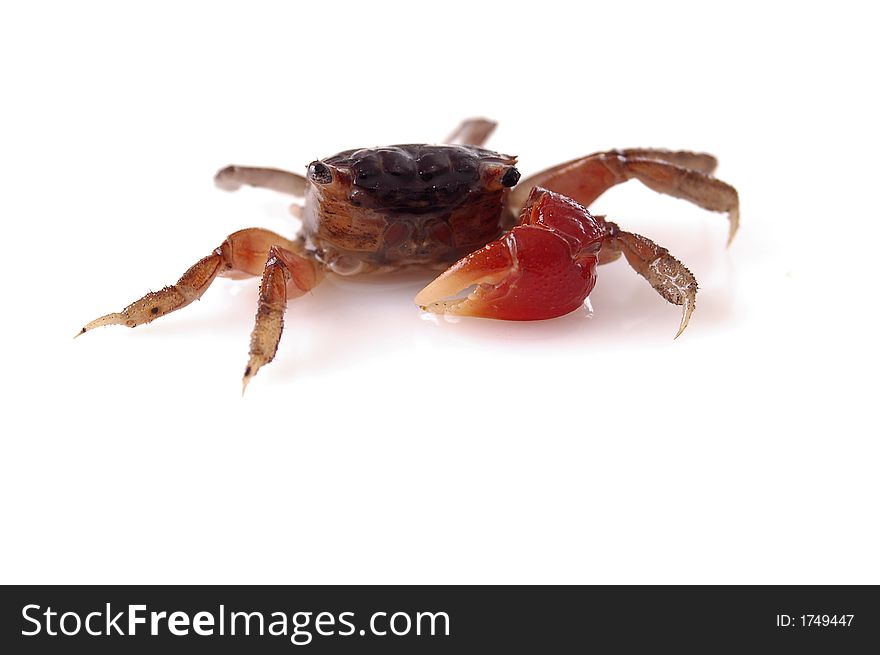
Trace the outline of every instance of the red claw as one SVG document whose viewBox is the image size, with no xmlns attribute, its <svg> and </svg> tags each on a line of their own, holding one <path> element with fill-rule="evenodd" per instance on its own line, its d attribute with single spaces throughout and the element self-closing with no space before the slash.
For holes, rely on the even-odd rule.
<svg viewBox="0 0 880 655">
<path fill-rule="evenodd" d="M 599 249 L 605 234 L 605 225 L 583 207 L 569 198 L 536 186 L 532 191 L 521 213 L 520 224 L 496 240 L 458 261 L 422 290 L 414 299 L 425 311 L 508 320 L 535 320 L 553 318 L 567 314 L 581 306 L 595 285 Z M 473 285 L 477 287 L 465 298 L 448 298 Z"/>
</svg>

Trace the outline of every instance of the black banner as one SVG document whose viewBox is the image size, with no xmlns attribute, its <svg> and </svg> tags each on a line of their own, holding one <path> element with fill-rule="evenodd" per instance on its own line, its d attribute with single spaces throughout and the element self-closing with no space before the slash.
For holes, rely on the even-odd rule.
<svg viewBox="0 0 880 655">
<path fill-rule="evenodd" d="M 633 652 L 636 648 L 706 653 L 735 648 L 747 652 L 861 652 L 880 643 L 880 601 L 876 587 L 806 586 L 767 587 L 659 586 L 576 587 L 520 586 L 491 587 L 343 586 L 336 587 L 230 586 L 172 587 L 162 586 L 27 586 L 2 589 L 2 653 L 196 653 L 200 652 L 295 653 L 371 653 L 582 652 L 599 648 L 606 652 Z"/>
</svg>

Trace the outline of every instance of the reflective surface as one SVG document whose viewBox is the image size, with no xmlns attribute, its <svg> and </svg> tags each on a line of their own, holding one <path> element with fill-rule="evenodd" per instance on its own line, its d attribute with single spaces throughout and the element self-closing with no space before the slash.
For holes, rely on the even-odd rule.
<svg viewBox="0 0 880 655">
<path fill-rule="evenodd" d="M 375 6 L 347 5 L 343 21 L 317 5 L 295 5 L 283 16 L 262 5 L 176 6 L 139 12 L 118 3 L 19 10 L 0 25 L 7 70 L 3 172 L 4 257 L 2 522 L 5 527 L 0 572 L 3 582 L 753 582 L 880 583 L 877 513 L 876 312 L 872 245 L 877 243 L 873 69 L 878 57 L 873 21 L 852 17 L 839 34 L 818 9 L 798 8 L 798 30 L 781 4 L 729 10 L 723 24 L 699 3 L 584 6 L 546 2 L 526 16 L 506 2 L 423 13 L 413 2 L 386 15 L 388 33 L 419 35 L 425 58 L 399 39 L 370 38 Z M 411 300 L 426 279 L 408 274 L 379 281 L 329 280 L 291 305 L 277 358 L 240 398 L 240 378 L 254 316 L 256 281 L 219 280 L 200 302 L 141 329 L 109 328 L 71 340 L 83 321 L 168 282 L 237 229 L 255 225 L 292 235 L 286 198 L 250 189 L 227 195 L 214 188 L 211 175 L 229 162 L 304 169 L 308 161 L 356 145 L 441 140 L 461 118 L 477 112 L 501 122 L 488 146 L 517 154 L 523 175 L 597 149 L 633 146 L 701 149 L 719 155 L 719 172 L 742 193 L 742 228 L 726 250 L 727 219 L 627 182 L 601 198 L 594 211 L 671 249 L 701 282 L 696 311 L 686 332 L 673 342 L 680 315 L 621 261 L 598 268 L 591 319 L 584 309 L 550 321 L 523 323 L 427 316 Z M 351 68 L 356 50 L 367 72 L 395 61 L 401 86 Z M 453 44 L 465 30 L 499 45 L 487 54 Z"/>
</svg>

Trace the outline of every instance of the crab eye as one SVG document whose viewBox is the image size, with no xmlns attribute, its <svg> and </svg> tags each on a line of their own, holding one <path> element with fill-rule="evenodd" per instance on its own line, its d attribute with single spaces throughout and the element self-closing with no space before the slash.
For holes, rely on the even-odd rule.
<svg viewBox="0 0 880 655">
<path fill-rule="evenodd" d="M 515 186 L 518 182 L 521 176 L 520 172 L 514 167 L 510 167 L 505 173 L 501 179 L 501 184 L 506 187 L 511 187 Z"/>
<path fill-rule="evenodd" d="M 328 184 L 332 182 L 332 174 L 330 168 L 320 161 L 316 161 L 309 164 L 308 174 L 309 178 L 314 182 L 318 184 Z"/>
</svg>

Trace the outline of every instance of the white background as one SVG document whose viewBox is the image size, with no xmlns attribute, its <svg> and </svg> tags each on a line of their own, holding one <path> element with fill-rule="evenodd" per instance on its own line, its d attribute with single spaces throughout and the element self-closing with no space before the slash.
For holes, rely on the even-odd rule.
<svg viewBox="0 0 880 655">
<path fill-rule="evenodd" d="M 876 24 L 857 3 L 762 3 L 759 9 L 701 3 L 441 3 L 28 3 L 0 14 L 3 260 L 4 264 L 0 578 L 3 582 L 402 583 L 574 582 L 879 583 L 876 300 L 877 178 Z M 228 195 L 212 187 L 213 172 L 230 163 L 303 169 L 309 161 L 347 148 L 442 139 L 460 119 L 477 114 L 500 121 L 490 147 L 518 155 L 523 174 L 596 150 L 641 146 L 700 149 L 720 156 L 718 176 L 740 189 L 743 227 L 731 248 L 725 249 L 726 219 L 629 182 L 597 201 L 596 211 L 667 246 L 701 281 L 697 310 L 685 335 L 672 341 L 680 316 L 622 262 L 603 267 L 588 311 L 545 322 L 445 321 L 421 314 L 411 299 L 428 278 L 412 274 L 375 281 L 329 279 L 307 297 L 291 302 L 279 355 L 239 398 L 258 283 L 219 280 L 195 306 L 134 331 L 114 326 L 71 340 L 83 323 L 170 282 L 239 227 L 263 226 L 292 235 L 286 197 L 251 189 Z"/>
</svg>

